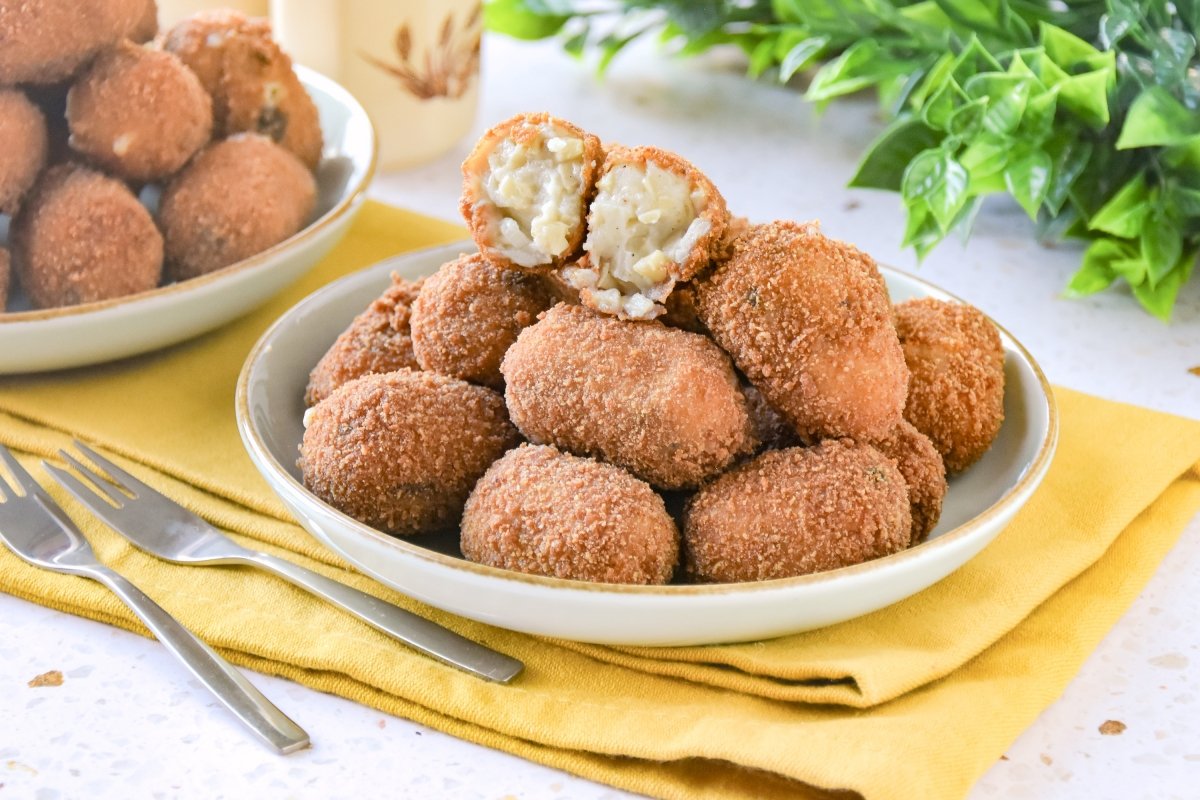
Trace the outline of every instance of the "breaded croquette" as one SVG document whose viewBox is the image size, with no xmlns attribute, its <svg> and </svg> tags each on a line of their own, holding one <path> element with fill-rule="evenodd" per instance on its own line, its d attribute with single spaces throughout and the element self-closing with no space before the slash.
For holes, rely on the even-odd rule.
<svg viewBox="0 0 1200 800">
<path fill-rule="evenodd" d="M 583 246 L 585 254 L 578 264 L 563 269 L 566 280 L 579 291 L 582 302 L 594 309 L 626 319 L 648 320 L 665 313 L 665 303 L 676 283 L 690 280 L 724 248 L 729 215 L 724 198 L 708 178 L 680 156 L 657 148 L 645 147 L 630 148 L 616 147 L 608 151 L 587 216 L 588 234 Z"/>
<path fill-rule="evenodd" d="M 494 461 L 518 441 L 517 433 L 507 419 L 502 396 L 492 390 L 431 373 L 403 369 L 395 372 L 367 375 L 343 385 L 308 411 L 299 464 L 306 486 L 324 501 L 366 524 L 401 536 L 455 527 L 471 489 Z"/>
<path fill-rule="evenodd" d="M 21 285 L 35 307 L 44 308 L 79 304 L 123 296 L 153 288 L 159 284 L 163 261 L 163 241 L 150 215 L 125 184 L 95 171 L 71 164 L 60 164 L 45 171 L 14 220 L 12 232 L 13 262 Z"/>
<path fill-rule="evenodd" d="M 545 113 L 519 114 L 493 127 L 482 136 L 462 165 L 463 191 L 459 208 L 480 251 L 496 265 L 531 268 L 559 266 L 577 255 L 585 234 L 586 203 L 590 200 L 604 155 L 599 140 L 572 124 Z"/>
<path fill-rule="evenodd" d="M 546 312 L 536 324 L 523 330 L 505 356 L 501 368 L 506 384 L 506 399 L 513 421 L 533 443 L 552 444 L 577 455 L 598 457 L 622 467 L 657 487 L 669 489 L 692 487 L 725 469 L 737 457 L 752 450 L 754 442 L 746 404 L 728 357 L 708 338 L 652 323 L 632 323 L 596 313 L 584 307 L 561 304 Z"/>
<path fill-rule="evenodd" d="M 158 215 L 165 242 L 167 278 L 183 280 L 206 274 L 264 251 L 302 229 L 314 210 L 316 191 L 314 177 L 294 155 L 265 137 L 255 134 L 239 134 L 206 147 L 165 187 Z"/>
<path fill-rule="evenodd" d="M 29 191 L 46 163 L 48 150 L 48 136 L 46 119 L 37 106 L 18 89 L 0 89 L 0 150 L 0 213 L 14 214 L 18 211 L 22 197 Z"/>
<path fill-rule="evenodd" d="M 964 470 L 980 458 L 992 444 L 1004 419 L 1004 350 L 997 329 L 981 311 L 969 305 L 921 297 L 895 306 L 895 324 L 908 367 L 912 375 L 904 415 L 916 429 L 927 435 L 944 458 L 946 468 L 953 473 Z"/>
<path fill-rule="evenodd" d="M 522 445 L 495 462 L 471 492 L 462 517 L 461 548 L 467 559 L 492 566 L 543 576 L 605 583 L 663 584 L 669 581 L 678 560 L 679 534 L 661 499 L 648 485 L 616 466 L 564 453 L 551 446 Z"/>
<path fill-rule="evenodd" d="M 684 538 L 685 563 L 690 577 L 700 582 L 744 582 L 790 577 L 848 566 L 903 550 L 909 544 L 911 524 L 908 495 L 904 480 L 894 463 L 874 448 L 844 440 L 827 440 L 812 448 L 792 448 L 770 451 L 728 472 L 699 491 L 691 500 L 685 513 Z"/>
<path fill-rule="evenodd" d="M 315 170 L 321 158 L 323 139 L 317 109 L 293 70 L 292 62 L 272 38 L 269 22 L 258 18 L 249 18 L 235 10 L 211 10 L 201 12 L 179 23 L 162 37 L 161 46 L 178 57 L 193 70 L 213 99 L 214 136 L 223 137 L 242 132 L 253 132 L 267 136 L 294 154 L 311 170 Z"/>
<path fill-rule="evenodd" d="M 158 21 L 158 10 L 156 0 L 141 0 L 142 6 L 141 15 L 133 28 L 127 35 L 130 40 L 136 43 L 142 44 L 150 42 L 157 36 L 159 30 Z"/>
<path fill-rule="evenodd" d="M 943 460 L 931 441 L 906 420 L 902 420 L 888 435 L 869 443 L 886 456 L 896 461 L 899 470 L 905 481 L 908 491 L 912 523 L 910 544 L 914 545 L 924 540 L 936 526 L 940 516 L 944 498 L 948 488 Z"/>
<path fill-rule="evenodd" d="M 62 0 L 0 0 L 0 85 L 28 84 L 43 85 L 55 83 L 72 77 L 78 69 L 104 48 L 136 31 L 144 12 L 144 0 L 89 0 L 85 2 Z"/>
<path fill-rule="evenodd" d="M 310 374 L 305 397 L 306 405 L 311 406 L 322 400 L 343 384 L 368 374 L 389 372 L 404 368 L 420 369 L 413 350 L 410 322 L 412 306 L 425 279 L 412 282 L 402 279 L 393 273 L 389 287 L 341 333 Z"/>
<path fill-rule="evenodd" d="M 501 360 L 522 329 L 535 322 L 539 314 L 555 303 L 554 294 L 542 276 L 522 269 L 495 266 L 479 253 L 473 253 L 447 263 L 426 280 L 412 308 L 412 347 L 421 368 L 494 388 L 502 388 L 504 381 L 500 371 Z"/>
<path fill-rule="evenodd" d="M 179 171 L 198 150 L 210 141 L 212 130 L 211 99 L 193 72 L 171 53 L 147 49 L 127 41 L 102 52 L 73 84 L 68 94 L 66 112 L 70 127 L 70 145 L 74 150 L 107 171 L 132 181 L 147 182 L 166 178 Z"/>
<path fill-rule="evenodd" d="M 826 238 L 811 224 L 779 221 L 751 227 L 734 241 L 730 258 L 696 283 L 699 315 L 711 334 L 770 403 L 802 436 L 820 438 L 848 437 L 868 440 L 886 435 L 902 418 L 909 376 L 891 318 L 887 287 L 873 260 L 850 245 Z"/>
</svg>

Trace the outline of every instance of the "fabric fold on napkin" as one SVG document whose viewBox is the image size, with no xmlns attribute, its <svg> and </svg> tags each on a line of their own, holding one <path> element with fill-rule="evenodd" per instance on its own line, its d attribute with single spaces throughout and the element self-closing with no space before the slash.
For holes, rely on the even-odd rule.
<svg viewBox="0 0 1200 800">
<path fill-rule="evenodd" d="M 1200 423 L 1058 390 L 1062 430 L 1057 456 L 1042 487 L 1013 523 L 973 561 L 935 586 L 886 610 L 822 630 L 760 643 L 692 648 L 612 648 L 542 639 L 489 627 L 424 606 L 359 574 L 296 525 L 244 455 L 233 416 L 233 391 L 243 360 L 262 331 L 282 312 L 320 285 L 391 254 L 461 239 L 461 228 L 369 202 L 344 242 L 304 280 L 267 305 L 221 330 L 160 353 L 95 368 L 0 379 L 0 436 L 84 528 L 102 560 L 129 575 L 182 621 L 233 661 L 606 783 L 661 797 L 959 797 L 1063 688 L 1088 654 L 1138 593 L 1200 504 Z M 511 686 L 490 685 L 426 658 L 269 574 L 243 569 L 170 565 L 137 551 L 54 487 L 36 463 L 76 437 L 94 442 L 139 477 L 231 533 L 240 542 L 278 555 L 401 605 L 526 662 L 528 670 Z M 106 590 L 83 579 L 36 570 L 0 548 L 0 591 L 146 634 L 145 630 Z"/>
</svg>

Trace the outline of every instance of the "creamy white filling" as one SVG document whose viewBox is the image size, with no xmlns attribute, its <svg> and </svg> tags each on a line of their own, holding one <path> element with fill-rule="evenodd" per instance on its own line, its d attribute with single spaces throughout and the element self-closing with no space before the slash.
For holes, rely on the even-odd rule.
<svg viewBox="0 0 1200 800">
<path fill-rule="evenodd" d="M 580 139 L 569 135 L 552 125 L 544 125 L 535 140 L 519 144 L 509 139 L 502 140 L 488 156 L 488 169 L 483 179 L 483 190 L 498 212 L 492 233 L 498 250 L 516 264 L 526 267 L 542 265 L 568 253 L 571 232 L 583 223 L 582 188 L 584 142 Z"/>
</svg>

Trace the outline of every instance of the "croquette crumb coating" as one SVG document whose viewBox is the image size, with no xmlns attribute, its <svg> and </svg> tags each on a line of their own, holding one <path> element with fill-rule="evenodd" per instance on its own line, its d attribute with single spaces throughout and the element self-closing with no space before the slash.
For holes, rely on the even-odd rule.
<svg viewBox="0 0 1200 800">
<path fill-rule="evenodd" d="M 409 282 L 393 274 L 388 289 L 350 323 L 310 373 L 305 398 L 306 405 L 311 406 L 324 399 L 343 384 L 368 374 L 389 372 L 405 368 L 420 369 L 414 354 L 410 327 L 411 309 L 424 281 Z"/>
<path fill-rule="evenodd" d="M 463 505 L 476 482 L 505 451 L 517 444 L 519 437 L 507 418 L 502 396 L 489 389 L 431 373 L 403 369 L 394 372 L 368 375 L 345 384 L 310 410 L 301 446 L 300 466 L 306 486 L 327 503 L 366 524 L 401 536 L 454 527 L 459 521 Z"/>
<path fill-rule="evenodd" d="M 193 72 L 171 53 L 150 50 L 126 41 L 101 53 L 74 83 L 67 96 L 67 118 L 70 124 L 70 147 L 100 167 L 129 180 L 147 182 L 166 178 L 179 171 L 212 136 L 212 101 Z"/>
<path fill-rule="evenodd" d="M 555 304 L 553 292 L 541 275 L 520 269 L 495 266 L 479 253 L 462 256 L 445 264 L 426 281 L 412 308 L 412 347 L 421 368 L 501 390 L 504 383 L 500 370 L 501 360 L 522 329 L 534 323 L 539 314 Z"/>
<path fill-rule="evenodd" d="M 464 510 L 461 528 L 461 549 L 469 560 L 505 569 L 544 576 L 605 583 L 638 584 L 664 584 L 669 581 L 678 560 L 679 534 L 660 497 L 646 484 L 616 466 L 564 453 L 551 446 L 522 445 L 495 462 L 474 488 Z"/>
<path fill-rule="evenodd" d="M 747 377 L 804 438 L 836 438 L 842 436 L 866 440 L 883 436 L 902 419 L 908 383 L 908 370 L 893 326 L 886 285 L 873 260 L 852 246 L 825 237 L 811 224 L 779 221 L 751 227 L 733 242 L 731 258 L 695 282 L 700 319 Z"/>
<path fill-rule="evenodd" d="M 10 258 L 9 251 L 3 247 L 0 247 L 0 313 L 4 313 L 6 307 L 11 275 Z"/>
<path fill-rule="evenodd" d="M 0 85 L 27 84 L 45 85 L 69 78 L 99 51 L 133 32 L 142 18 L 144 0 L 91 0 L 84 2 L 61 0 L 3 0 L 0 4 Z"/>
<path fill-rule="evenodd" d="M 588 234 L 583 246 L 585 254 L 576 265 L 564 268 L 564 278 L 579 291 L 583 303 L 599 311 L 625 319 L 652 320 L 666 311 L 664 304 L 677 282 L 688 281 L 725 249 L 729 213 L 724 199 L 710 180 L 686 160 L 673 153 L 652 147 L 614 147 L 608 151 L 587 216 Z"/>
<path fill-rule="evenodd" d="M 604 157 L 600 139 L 565 121 L 544 113 L 518 114 L 484 133 L 462 165 L 463 191 L 459 208 L 480 251 L 498 266 L 534 268 L 561 266 L 578 253 L 586 231 L 586 210 Z"/>
<path fill-rule="evenodd" d="M 522 331 L 501 362 L 509 411 L 515 424 L 533 443 L 552 444 L 577 455 L 598 457 L 622 467 L 655 486 L 668 489 L 692 487 L 725 469 L 735 458 L 753 449 L 754 441 L 746 404 L 728 357 L 708 338 L 652 323 L 625 322 L 581 307 L 559 304 L 543 315 L 538 323 Z"/>
<path fill-rule="evenodd" d="M 165 242 L 168 278 L 183 280 L 206 274 L 261 252 L 301 230 L 315 207 L 316 187 L 312 174 L 289 152 L 262 135 L 239 134 L 206 147 L 165 187 L 158 215 Z"/>
<path fill-rule="evenodd" d="M 903 550 L 909 545 L 911 523 L 908 494 L 903 478 L 894 463 L 872 447 L 843 440 L 827 440 L 812 448 L 794 448 L 770 451 L 738 467 L 701 489 L 690 502 L 685 515 L 684 549 L 687 572 L 697 582 L 745 582 L 790 577 L 849 566 Z"/>
<path fill-rule="evenodd" d="M 895 306 L 895 325 L 912 378 L 910 383 L 905 415 L 915 428 L 929 437 L 944 459 L 946 468 L 952 473 L 966 469 L 988 450 L 998 433 L 1004 418 L 1004 350 L 997 329 L 982 312 L 970 305 L 922 297 Z"/>
<path fill-rule="evenodd" d="M 912 522 L 910 545 L 914 545 L 924 541 L 937 524 L 940 517 L 944 498 L 948 488 L 943 460 L 931 441 L 905 419 L 886 436 L 870 443 L 888 458 L 895 460 L 908 489 Z"/>
<path fill-rule="evenodd" d="M 14 221 L 12 232 L 13 263 L 21 284 L 34 306 L 41 308 L 65 306 L 119 297 L 154 288 L 160 282 L 163 260 L 163 241 L 149 214 L 125 184 L 94 171 L 69 163 L 46 169 Z"/>
<path fill-rule="evenodd" d="M 46 120 L 39 108 L 18 89 L 0 89 L 0 172 L 0 213 L 14 214 L 18 211 L 21 199 L 32 186 L 47 161 L 48 137 Z"/>
<path fill-rule="evenodd" d="M 320 161 L 323 145 L 319 116 L 315 105 L 294 72 L 291 60 L 272 38 L 270 25 L 264 19 L 250 18 L 234 10 L 213 10 L 199 13 L 179 23 L 162 37 L 161 46 L 176 55 L 196 73 L 201 83 L 213 98 L 214 134 L 220 138 L 245 131 L 266 135 L 294 154 L 311 170 L 315 170 Z"/>
</svg>

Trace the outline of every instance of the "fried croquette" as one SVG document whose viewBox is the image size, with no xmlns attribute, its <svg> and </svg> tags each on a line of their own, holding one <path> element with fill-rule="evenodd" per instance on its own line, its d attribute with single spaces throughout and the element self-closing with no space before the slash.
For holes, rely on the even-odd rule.
<svg viewBox="0 0 1200 800">
<path fill-rule="evenodd" d="M 944 498 L 948 488 L 943 460 L 931 441 L 907 421 L 903 420 L 888 435 L 869 443 L 887 457 L 895 460 L 908 489 L 912 523 L 910 544 L 914 545 L 924 540 L 936 526 L 940 516 Z"/>
<path fill-rule="evenodd" d="M 71 77 L 100 50 L 115 43 L 135 30 L 143 14 L 143 0 L 90 0 L 86 2 L 70 2 L 66 0 L 0 0 L 0 85 L 27 84 L 41 85 L 55 83 Z"/>
<path fill-rule="evenodd" d="M 72 305 L 119 297 L 154 288 L 160 281 L 163 259 L 163 241 L 150 215 L 125 184 L 90 169 L 70 164 L 54 165 L 43 173 L 12 225 L 13 266 L 26 293 L 35 307 L 44 308 Z"/>
<path fill-rule="evenodd" d="M 872 447 L 843 440 L 827 440 L 812 448 L 794 448 L 770 451 L 734 469 L 698 491 L 685 512 L 684 539 L 685 564 L 690 577 L 700 582 L 741 582 L 785 578 L 849 566 L 903 550 L 909 545 L 911 524 L 908 494 L 904 480 L 894 463 Z"/>
<path fill-rule="evenodd" d="M 622 467 L 655 486 L 668 489 L 692 487 L 725 469 L 735 458 L 752 450 L 754 443 L 747 407 L 728 357 L 709 339 L 655 323 L 634 323 L 595 313 L 585 307 L 560 304 L 545 313 L 537 323 L 523 330 L 505 356 L 501 368 L 506 384 L 505 398 L 514 423 L 534 443 L 555 445 L 576 455 L 598 457 Z"/>
<path fill-rule="evenodd" d="M 498 389 L 503 387 L 504 380 L 500 370 L 501 359 L 523 329 L 534 323 L 539 314 L 555 303 L 553 292 L 540 275 L 520 269 L 495 266 L 479 253 L 462 256 L 446 264 L 426 280 L 412 308 L 412 347 L 420 366 L 428 370 Z"/>
<path fill-rule="evenodd" d="M 908 370 L 891 320 L 887 288 L 873 260 L 850 245 L 826 238 L 811 224 L 779 221 L 751 227 L 734 241 L 730 258 L 696 283 L 699 315 L 711 334 L 770 403 L 805 438 L 835 438 L 843 436 L 865 440 L 882 437 L 902 419 L 908 382 Z"/>
<path fill-rule="evenodd" d="M 904 415 L 916 429 L 928 436 L 942 456 L 949 472 L 962 471 L 979 459 L 989 448 L 996 437 L 1004 419 L 1004 350 L 997 329 L 982 312 L 970 305 L 922 297 L 895 306 L 895 325 L 908 367 L 912 375 Z"/>
<path fill-rule="evenodd" d="M 68 94 L 66 113 L 70 128 L 70 145 L 74 150 L 107 171 L 133 181 L 148 182 L 167 178 L 180 170 L 197 151 L 209 141 L 212 131 L 211 99 L 193 72 L 171 53 L 147 49 L 127 41 L 102 52 L 73 84 Z"/>
<path fill-rule="evenodd" d="M 564 453 L 551 446 L 521 445 L 493 464 L 473 489 L 462 516 L 461 549 L 469 560 L 505 569 L 544 576 L 605 583 L 640 584 L 663 584 L 669 581 L 678 560 L 679 534 L 661 499 L 648 485 L 616 466 Z"/>
<path fill-rule="evenodd" d="M 497 266 L 536 267 L 560 266 L 577 254 L 585 236 L 586 205 L 591 198 L 604 154 L 599 139 L 570 123 L 545 113 L 519 114 L 491 128 L 481 138 L 462 164 L 464 186 L 459 208 L 481 252 Z"/>
<path fill-rule="evenodd" d="M 133 28 L 128 34 L 128 38 L 135 43 L 144 44 L 152 41 L 157 35 L 159 30 L 158 21 L 158 10 L 156 0 L 142 0 L 141 14 Z"/>
<path fill-rule="evenodd" d="M 454 527 L 459 521 L 463 506 L 474 484 L 504 452 L 518 443 L 517 433 L 507 419 L 502 396 L 489 389 L 431 373 L 403 369 L 394 372 L 366 375 L 341 386 L 308 412 L 299 463 L 306 486 L 327 503 L 366 524 L 401 536 Z"/>
<path fill-rule="evenodd" d="M 626 319 L 649 320 L 665 313 L 665 303 L 676 283 L 690 280 L 724 247 L 729 215 L 724 198 L 707 177 L 680 156 L 654 147 L 614 148 L 608 152 L 587 215 L 588 234 L 583 246 L 585 254 L 576 265 L 564 268 L 564 277 L 579 291 L 583 303 L 597 310 Z"/>
<path fill-rule="evenodd" d="M 340 386 L 363 375 L 395 371 L 403 368 L 420 369 L 413 350 L 410 322 L 412 306 L 424 281 L 409 282 L 393 274 L 389 287 L 352 321 L 348 328 L 341 334 L 311 372 L 305 395 L 306 405 L 311 406 L 324 399 Z"/>
<path fill-rule="evenodd" d="M 14 214 L 18 211 L 21 199 L 28 192 L 46 163 L 48 151 L 48 134 L 46 120 L 39 108 L 21 91 L 14 89 L 0 89 L 0 151 L 0 213 Z"/>
<path fill-rule="evenodd" d="M 0 247 L 0 313 L 4 313 L 7 303 L 11 274 L 10 258 L 9 251 L 3 247 Z"/>
<path fill-rule="evenodd" d="M 177 56 L 194 71 L 212 98 L 215 136 L 222 137 L 241 132 L 252 132 L 266 135 L 294 154 L 311 170 L 315 170 L 321 159 L 323 140 L 317 108 L 294 72 L 291 60 L 272 38 L 269 23 L 260 18 L 249 18 L 232 9 L 200 12 L 177 25 L 162 38 L 162 47 Z"/>
<path fill-rule="evenodd" d="M 267 138 L 256 134 L 239 134 L 206 147 L 165 188 L 158 214 L 165 242 L 167 274 L 171 280 L 184 280 L 205 274 L 261 252 L 299 231 L 307 222 L 315 207 L 316 185 L 312 175 L 295 156 Z"/>
</svg>

